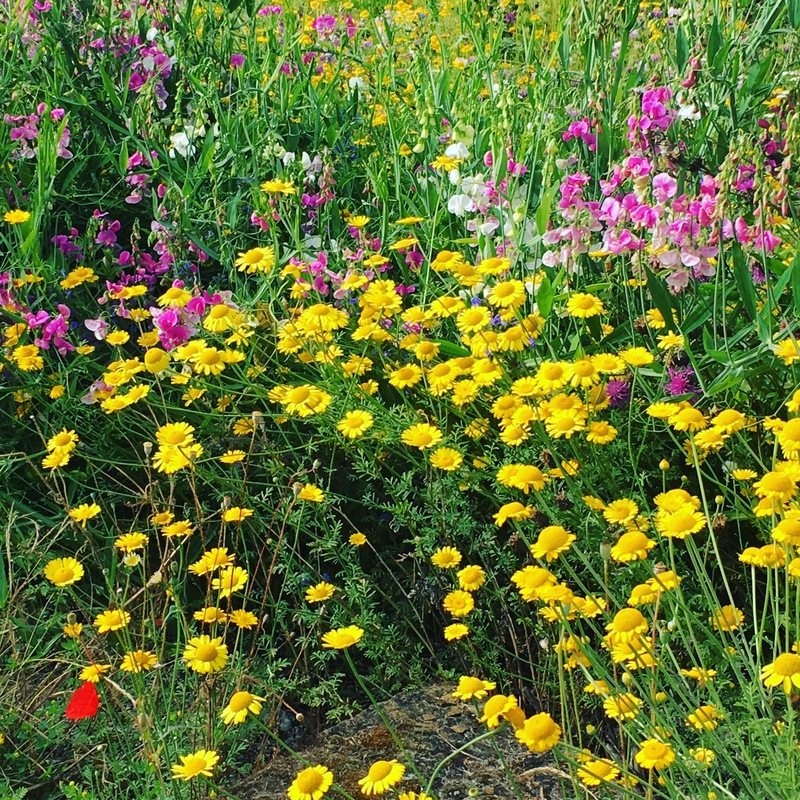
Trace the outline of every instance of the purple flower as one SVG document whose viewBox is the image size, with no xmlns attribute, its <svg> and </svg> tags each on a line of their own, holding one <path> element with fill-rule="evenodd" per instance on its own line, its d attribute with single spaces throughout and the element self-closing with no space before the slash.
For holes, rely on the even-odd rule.
<svg viewBox="0 0 800 800">
<path fill-rule="evenodd" d="M 678 368 L 668 367 L 669 380 L 664 387 L 664 392 L 671 396 L 677 396 L 687 394 L 696 394 L 700 392 L 693 384 L 691 379 L 695 376 L 692 367 Z"/>
<path fill-rule="evenodd" d="M 606 393 L 609 398 L 611 407 L 618 408 L 626 407 L 630 401 L 631 393 L 630 386 L 626 380 L 622 379 L 613 379 L 608 382 L 605 389 Z"/>
<path fill-rule="evenodd" d="M 245 56 L 242 54 L 235 53 L 231 55 L 230 64 L 231 68 L 235 69 L 239 68 L 243 66 L 245 62 Z"/>
</svg>

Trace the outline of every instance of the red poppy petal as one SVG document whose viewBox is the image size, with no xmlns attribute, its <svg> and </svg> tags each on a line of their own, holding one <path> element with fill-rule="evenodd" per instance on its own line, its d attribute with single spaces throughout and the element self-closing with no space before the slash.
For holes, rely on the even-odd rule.
<svg viewBox="0 0 800 800">
<path fill-rule="evenodd" d="M 66 708 L 65 715 L 68 719 L 77 720 L 95 716 L 99 707 L 99 696 L 95 685 L 89 681 L 85 681 L 72 695 Z"/>
</svg>

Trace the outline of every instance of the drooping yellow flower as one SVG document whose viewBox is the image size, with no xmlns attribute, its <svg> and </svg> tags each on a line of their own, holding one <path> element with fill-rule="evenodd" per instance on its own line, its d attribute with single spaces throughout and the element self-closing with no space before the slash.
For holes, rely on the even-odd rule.
<svg viewBox="0 0 800 800">
<path fill-rule="evenodd" d="M 357 781 L 363 795 L 380 795 L 402 780 L 406 767 L 395 760 L 388 761 L 384 760 L 378 760 L 371 765 L 367 775 Z"/>
<path fill-rule="evenodd" d="M 319 800 L 329 791 L 334 779 L 334 775 L 328 768 L 322 765 L 318 765 L 304 769 L 299 772 L 287 790 L 288 800 Z"/>
<path fill-rule="evenodd" d="M 559 741 L 561 737 L 561 728 L 548 713 L 542 712 L 525 720 L 524 725 L 515 731 L 515 737 L 531 751 L 539 753 L 551 750 Z"/>
<path fill-rule="evenodd" d="M 220 714 L 223 721 L 226 725 L 237 725 L 243 723 L 249 714 L 257 716 L 261 711 L 264 698 L 258 697 L 246 691 L 237 691 L 231 697 L 228 703 L 222 710 Z"/>
</svg>

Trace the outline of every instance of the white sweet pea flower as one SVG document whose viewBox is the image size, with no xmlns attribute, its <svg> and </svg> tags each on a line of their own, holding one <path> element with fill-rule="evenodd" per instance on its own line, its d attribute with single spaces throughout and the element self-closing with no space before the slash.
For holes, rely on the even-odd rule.
<svg viewBox="0 0 800 800">
<path fill-rule="evenodd" d="M 468 148 L 462 143 L 458 142 L 454 142 L 447 147 L 445 151 L 445 156 L 455 159 L 464 160 L 470 156 Z"/>
<path fill-rule="evenodd" d="M 463 217 L 473 209 L 473 201 L 467 194 L 458 194 L 449 198 L 447 206 L 449 212 L 459 217 Z"/>
</svg>

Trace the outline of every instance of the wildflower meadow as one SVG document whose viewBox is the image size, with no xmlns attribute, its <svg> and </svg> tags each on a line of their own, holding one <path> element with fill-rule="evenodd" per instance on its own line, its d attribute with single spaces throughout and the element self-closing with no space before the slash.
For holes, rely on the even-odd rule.
<svg viewBox="0 0 800 800">
<path fill-rule="evenodd" d="M 92 800 L 231 798 L 278 753 L 296 762 L 296 777 L 268 800 L 385 797 L 395 800 L 442 800 L 441 768 L 476 743 L 507 735 L 518 751 L 545 759 L 562 799 L 798 800 L 800 785 L 800 175 L 800 1 L 502 0 L 313 0 L 261 6 L 253 0 L 3 0 L 0 17 L 0 799 Z M 436 684 L 469 710 L 481 731 L 429 771 L 417 767 L 384 713 L 390 748 L 354 781 L 303 754 L 319 733 L 408 689 Z M 508 797 L 543 797 L 506 768 Z"/>
</svg>

